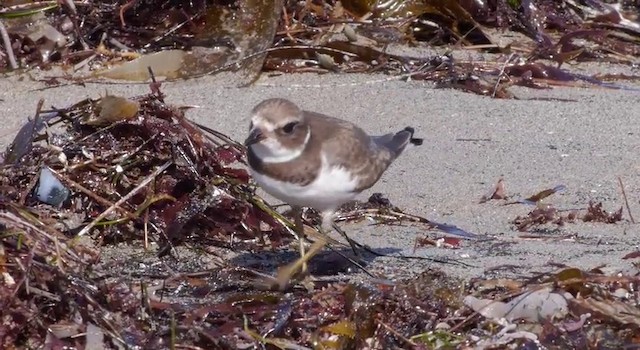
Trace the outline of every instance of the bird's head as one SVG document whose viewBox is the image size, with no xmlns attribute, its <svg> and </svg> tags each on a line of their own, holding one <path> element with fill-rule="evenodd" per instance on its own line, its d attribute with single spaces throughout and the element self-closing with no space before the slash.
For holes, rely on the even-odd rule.
<svg viewBox="0 0 640 350">
<path fill-rule="evenodd" d="M 252 109 L 252 113 L 249 134 L 244 143 L 255 155 L 265 162 L 286 162 L 294 159 L 303 152 L 310 137 L 310 129 L 304 117 L 304 112 L 295 104 L 285 99 L 276 98 L 264 100 Z"/>
</svg>

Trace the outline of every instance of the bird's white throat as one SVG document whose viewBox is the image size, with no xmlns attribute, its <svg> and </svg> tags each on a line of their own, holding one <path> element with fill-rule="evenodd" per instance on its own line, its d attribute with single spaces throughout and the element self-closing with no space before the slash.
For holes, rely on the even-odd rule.
<svg viewBox="0 0 640 350">
<path fill-rule="evenodd" d="M 303 152 L 306 146 L 309 141 L 311 132 L 308 131 L 304 142 L 296 148 L 288 148 L 284 146 L 274 137 L 269 137 L 261 142 L 253 145 L 251 147 L 256 156 L 261 159 L 262 162 L 269 163 L 282 163 L 291 161 L 299 157 Z"/>
</svg>

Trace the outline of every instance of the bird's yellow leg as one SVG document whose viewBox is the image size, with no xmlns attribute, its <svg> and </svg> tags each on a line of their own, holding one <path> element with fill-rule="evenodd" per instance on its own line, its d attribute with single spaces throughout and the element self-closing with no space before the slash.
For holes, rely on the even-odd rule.
<svg viewBox="0 0 640 350">
<path fill-rule="evenodd" d="M 305 238 L 303 218 L 302 217 L 302 208 L 298 207 L 293 207 L 295 217 L 294 220 L 295 226 L 295 230 L 298 237 L 300 255 L 301 259 L 305 256 L 304 238 Z M 307 272 L 307 262 L 303 260 L 302 265 L 302 272 L 305 273 Z"/>
<path fill-rule="evenodd" d="M 319 251 L 323 249 L 327 243 L 327 235 L 328 231 L 332 226 L 334 216 L 334 212 L 328 212 L 322 213 L 323 223 L 322 221 L 321 231 L 316 240 L 309 250 L 305 254 L 303 238 L 305 237 L 302 216 L 302 212 L 301 208 L 294 208 L 296 217 L 295 218 L 296 230 L 300 244 L 300 248 L 301 258 L 294 262 L 278 270 L 276 282 L 280 290 L 284 290 L 295 274 L 301 269 L 303 273 L 307 273 L 307 262 L 316 255 Z"/>
</svg>

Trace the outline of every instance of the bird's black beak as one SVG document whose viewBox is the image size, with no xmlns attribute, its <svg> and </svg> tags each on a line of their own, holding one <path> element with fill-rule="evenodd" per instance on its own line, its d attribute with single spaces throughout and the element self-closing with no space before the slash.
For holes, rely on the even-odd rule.
<svg viewBox="0 0 640 350">
<path fill-rule="evenodd" d="M 248 147 L 265 139 L 265 137 L 261 130 L 258 128 L 253 128 L 250 132 L 249 136 L 248 136 L 244 142 L 244 146 Z"/>
</svg>

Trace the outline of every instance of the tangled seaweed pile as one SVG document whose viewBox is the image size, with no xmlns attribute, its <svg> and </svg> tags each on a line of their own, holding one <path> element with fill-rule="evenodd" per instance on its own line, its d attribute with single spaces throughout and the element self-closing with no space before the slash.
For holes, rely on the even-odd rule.
<svg viewBox="0 0 640 350">
<path fill-rule="evenodd" d="M 35 347 L 43 346 L 46 338 L 60 336 L 50 324 L 80 317 L 110 336 L 114 342 L 123 342 L 122 326 L 112 324 L 117 318 L 110 317 L 107 303 L 127 309 L 136 305 L 121 303 L 121 298 L 135 298 L 128 286 L 109 287 L 96 281 L 105 271 L 92 271 L 91 267 L 100 259 L 99 251 L 82 243 L 81 239 L 86 233 L 103 243 L 152 239 L 165 247 L 160 252 L 165 255 L 176 244 L 194 234 L 201 246 L 232 245 L 239 249 L 257 249 L 267 243 L 274 249 L 288 242 L 286 221 L 254 194 L 245 170 L 231 165 L 242 161 L 244 148 L 223 135 L 211 130 L 217 137 L 206 135 L 184 117 L 184 110 L 165 104 L 157 85 L 152 84 L 152 93 L 131 99 L 108 95 L 96 100 L 84 100 L 68 108 L 43 111 L 39 105 L 37 115 L 23 127 L 6 153 L 0 171 L 2 242 L 0 249 L 0 267 L 5 281 L 1 284 L 0 299 L 4 304 L 3 324 L 0 328 L 3 349 L 13 345 Z M 66 331 L 72 331 L 63 324 L 57 324 Z M 134 312 L 131 325 L 137 317 Z"/>
<path fill-rule="evenodd" d="M 39 210 L 39 201 L 59 207 L 57 217 L 49 218 L 46 213 L 33 212 L 47 226 L 55 221 L 62 222 L 61 232 L 67 235 L 84 235 L 99 225 L 102 241 L 113 242 L 140 238 L 140 232 L 150 235 L 155 241 L 168 243 L 187 237 L 196 227 L 201 241 L 216 240 L 230 242 L 226 232 L 237 232 L 237 240 L 234 244 L 271 241 L 276 245 L 283 225 L 263 210 L 269 210 L 267 206 L 256 204 L 261 199 L 254 197 L 248 185 L 249 176 L 245 170 L 230 165 L 242 161 L 244 151 L 242 146 L 220 134 L 217 139 L 204 134 L 183 116 L 185 111 L 163 104 L 161 92 L 130 99 L 107 95 L 97 100 L 84 100 L 66 109 L 39 112 L 34 119 L 22 128 L 6 156 L 1 181 L 5 201 Z M 271 240 L 262 236 L 263 231 L 259 226 L 259 222 L 268 222 L 274 229 Z M 68 195 L 64 199 L 47 199 L 47 193 L 53 191 Z M 41 129 L 45 129 L 45 140 L 39 144 L 31 144 Z M 64 188 L 60 190 L 44 188 L 59 181 Z M 61 125 L 64 129 L 62 133 L 53 133 L 50 128 Z M 88 226 L 79 226 L 88 218 L 93 220 Z M 36 191 L 32 191 L 37 182 Z"/>
</svg>

